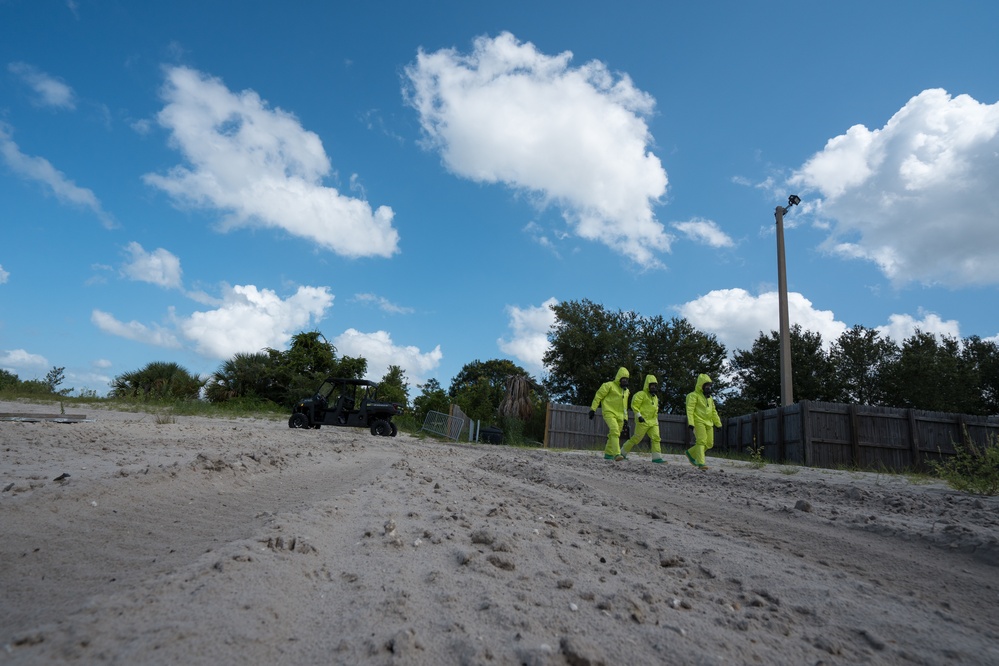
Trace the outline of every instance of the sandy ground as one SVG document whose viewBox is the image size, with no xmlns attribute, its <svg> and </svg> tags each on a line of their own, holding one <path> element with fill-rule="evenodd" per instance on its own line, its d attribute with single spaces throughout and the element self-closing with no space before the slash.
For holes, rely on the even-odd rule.
<svg viewBox="0 0 999 666">
<path fill-rule="evenodd" d="M 164 424 L 151 415 L 87 410 L 88 423 L 0 422 L 0 664 L 78 663 L 155 664 L 999 664 L 999 499 L 963 495 L 937 483 L 919 484 L 902 477 L 709 460 L 713 468 L 705 473 L 672 455 L 668 465 L 652 465 L 646 452 L 614 464 L 595 452 L 569 453 L 439 441 L 409 437 L 379 438 L 359 429 L 290 430 L 283 421 L 181 417 Z M 0 412 L 53 412 L 52 406 L 0 403 Z"/>
</svg>

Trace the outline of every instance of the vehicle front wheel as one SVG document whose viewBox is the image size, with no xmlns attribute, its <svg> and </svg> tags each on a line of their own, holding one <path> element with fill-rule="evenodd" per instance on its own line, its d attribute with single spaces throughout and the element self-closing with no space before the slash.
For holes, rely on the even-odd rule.
<svg viewBox="0 0 999 666">
<path fill-rule="evenodd" d="M 382 419 L 377 419 L 371 423 L 370 430 L 371 434 L 377 436 L 389 436 L 391 433 L 391 425 L 389 422 Z"/>
<path fill-rule="evenodd" d="M 288 423 L 290 428 L 309 428 L 308 418 L 307 415 L 297 411 L 296 413 L 292 414 Z"/>
<path fill-rule="evenodd" d="M 391 436 L 394 437 L 396 436 L 398 432 L 398 428 L 394 422 L 390 422 L 391 430 Z"/>
</svg>

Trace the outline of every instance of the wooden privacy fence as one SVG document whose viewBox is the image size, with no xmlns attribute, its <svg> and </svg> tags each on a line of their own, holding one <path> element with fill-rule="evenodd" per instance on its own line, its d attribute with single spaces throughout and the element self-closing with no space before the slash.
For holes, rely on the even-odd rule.
<svg viewBox="0 0 999 666">
<path fill-rule="evenodd" d="M 549 403 L 547 409 L 544 442 L 545 447 L 564 449 L 595 450 L 602 450 L 606 443 L 608 429 L 602 417 L 602 411 L 598 410 L 593 421 L 588 418 L 589 407 Z M 659 414 L 660 432 L 663 446 L 672 445 L 686 447 L 687 427 L 685 415 Z M 635 424 L 633 413 L 629 412 L 629 422 L 633 430 Z"/>
<path fill-rule="evenodd" d="M 803 401 L 793 405 L 726 419 L 715 437 L 715 450 L 748 453 L 761 446 L 764 460 L 825 468 L 883 469 L 892 471 L 927 470 L 931 461 L 941 461 L 955 455 L 954 444 L 984 446 L 999 437 L 999 416 L 985 417 L 908 409 Z M 547 408 L 544 447 L 567 449 L 600 450 L 606 442 L 607 428 L 599 411 L 592 421 L 588 419 L 588 407 L 550 403 Z M 689 447 L 686 416 L 682 414 L 659 414 L 662 446 L 685 448 Z M 632 414 L 629 422 L 635 427 Z"/>
<path fill-rule="evenodd" d="M 983 446 L 999 437 L 999 417 L 987 417 L 897 408 L 804 401 L 792 405 L 727 419 L 715 440 L 715 448 L 746 453 L 761 446 L 764 459 L 773 462 L 785 462 L 823 468 L 885 469 L 890 471 L 927 470 L 931 461 L 942 461 L 956 454 L 954 444 Z"/>
</svg>

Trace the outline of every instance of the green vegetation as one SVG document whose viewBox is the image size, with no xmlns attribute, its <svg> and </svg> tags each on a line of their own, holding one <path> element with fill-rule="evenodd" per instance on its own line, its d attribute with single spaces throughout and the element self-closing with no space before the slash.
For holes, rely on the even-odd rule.
<svg viewBox="0 0 999 666">
<path fill-rule="evenodd" d="M 602 306 L 584 299 L 580 301 L 566 301 L 552 307 L 556 318 L 543 359 L 550 370 L 544 386 L 555 401 L 587 406 L 601 384 L 612 379 L 621 365 L 629 369 L 633 391 L 641 390 L 646 374 L 652 374 L 659 380 L 661 410 L 668 413 L 684 413 L 685 397 L 692 390 L 698 373 L 706 373 L 713 377 L 717 393 L 729 387 L 725 371 L 726 348 L 713 336 L 698 331 L 683 318 L 642 317 L 632 312 L 610 312 Z"/>
<path fill-rule="evenodd" d="M 752 468 L 761 469 L 767 465 L 767 461 L 764 457 L 764 446 L 761 444 L 757 445 L 755 437 L 754 436 L 753 444 L 749 450 L 749 454 Z"/>
<path fill-rule="evenodd" d="M 942 463 L 932 462 L 931 465 L 936 473 L 954 489 L 965 492 L 990 496 L 999 494 L 999 438 L 992 436 L 984 447 L 970 442 L 966 445 L 954 443 L 956 455 Z"/>
<path fill-rule="evenodd" d="M 139 370 L 123 373 L 112 380 L 109 397 L 138 399 L 155 398 L 168 398 L 193 400 L 198 398 L 204 382 L 175 363 L 153 362 Z"/>
<path fill-rule="evenodd" d="M 635 312 L 613 311 L 586 300 L 561 302 L 551 307 L 555 318 L 543 357 L 547 374 L 539 381 L 510 359 L 475 360 L 462 367 L 446 389 L 434 377 L 415 387 L 421 393 L 410 399 L 410 386 L 401 366 L 391 365 L 380 381 L 379 397 L 403 404 L 407 412 L 395 422 L 405 432 L 417 433 L 429 411 L 448 413 L 454 404 L 475 421 L 502 428 L 506 444 L 531 446 L 543 441 L 548 401 L 588 406 L 597 388 L 623 366 L 631 372 L 633 390 L 639 390 L 647 373 L 659 379 L 661 408 L 664 413 L 683 414 L 686 396 L 702 371 L 714 379 L 717 407 L 723 419 L 777 407 L 780 395 L 779 337 L 776 331 L 761 332 L 750 349 L 729 351 L 713 336 L 699 331 L 683 318 L 645 317 Z M 999 413 L 999 344 L 973 336 L 962 340 L 917 331 L 899 345 L 876 330 L 856 325 L 827 346 L 819 334 L 795 326 L 790 330 L 794 399 L 988 415 Z M 367 373 L 367 359 L 338 356 L 335 348 L 318 330 L 295 334 L 287 351 L 271 349 L 233 355 L 208 377 L 197 377 L 175 363 L 155 362 L 112 378 L 108 399 L 118 409 L 160 409 L 173 414 L 204 414 L 285 416 L 297 400 L 310 395 L 325 377 L 363 378 Z M 59 402 L 60 408 L 78 401 L 99 402 L 95 392 L 63 388 L 64 368 L 54 367 L 41 379 L 22 380 L 10 371 L 0 370 L 0 399 L 24 398 Z M 756 468 L 767 464 L 761 451 L 753 451 L 748 459 Z M 957 459 L 949 473 L 968 475 Z M 988 448 L 973 459 L 989 461 L 993 448 Z"/>
</svg>

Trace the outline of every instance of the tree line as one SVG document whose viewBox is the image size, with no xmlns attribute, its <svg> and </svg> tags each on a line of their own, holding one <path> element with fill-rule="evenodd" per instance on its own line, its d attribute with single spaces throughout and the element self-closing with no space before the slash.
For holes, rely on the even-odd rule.
<svg viewBox="0 0 999 666">
<path fill-rule="evenodd" d="M 588 405 L 599 384 L 612 378 L 620 365 L 628 368 L 636 385 L 649 373 L 660 380 L 660 403 L 666 412 L 683 413 L 685 394 L 693 389 L 697 375 L 703 372 L 713 377 L 719 410 L 724 418 L 776 407 L 780 404 L 780 337 L 778 331 L 761 332 L 749 349 L 735 349 L 730 356 L 715 336 L 698 331 L 683 318 L 643 317 L 632 312 L 612 312 L 588 300 L 563 302 L 553 307 L 556 317 L 544 361 L 550 372 L 545 383 L 554 400 L 580 405 Z M 999 415 L 999 344 L 976 336 L 960 339 L 935 335 L 918 330 L 899 344 L 875 329 L 855 325 L 826 346 L 821 335 L 794 325 L 789 331 L 794 401 L 807 400 L 909 408 L 980 415 Z"/>
<path fill-rule="evenodd" d="M 648 373 L 659 379 L 661 410 L 681 414 L 698 374 L 707 372 L 714 380 L 718 406 L 723 418 L 776 407 L 780 401 L 780 340 L 777 331 L 761 332 L 749 349 L 736 349 L 730 354 L 716 336 L 699 331 L 683 318 L 644 317 L 631 311 L 611 311 L 586 299 L 553 305 L 555 319 L 543 359 L 548 372 L 540 381 L 510 359 L 475 360 L 464 365 L 446 389 L 434 378 L 416 386 L 420 393 L 411 400 L 408 380 L 402 367 L 392 364 L 380 381 L 379 397 L 406 405 L 412 418 L 421 423 L 428 411 L 448 412 L 451 404 L 457 404 L 471 419 L 518 430 L 529 439 L 543 438 L 545 405 L 549 401 L 588 406 L 600 384 L 613 378 L 619 366 L 628 368 L 637 391 Z M 899 344 L 876 330 L 855 325 L 826 346 L 820 334 L 793 325 L 790 331 L 794 399 L 910 408 L 981 415 L 999 414 L 999 345 L 976 336 L 960 339 L 917 331 Z M 367 373 L 367 359 L 340 355 L 318 330 L 293 335 L 289 349 L 235 354 L 204 380 L 175 363 L 156 362 L 112 378 L 109 397 L 131 399 L 205 399 L 211 402 L 266 402 L 290 409 L 298 399 L 310 395 L 326 376 L 361 378 Z M 531 386 L 532 415 L 523 423 L 500 423 L 497 410 L 504 397 L 509 377 L 525 377 Z M 45 378 L 23 381 L 8 371 L 0 370 L 0 390 L 66 395 L 73 389 L 60 389 L 64 368 L 54 367 Z"/>
</svg>

